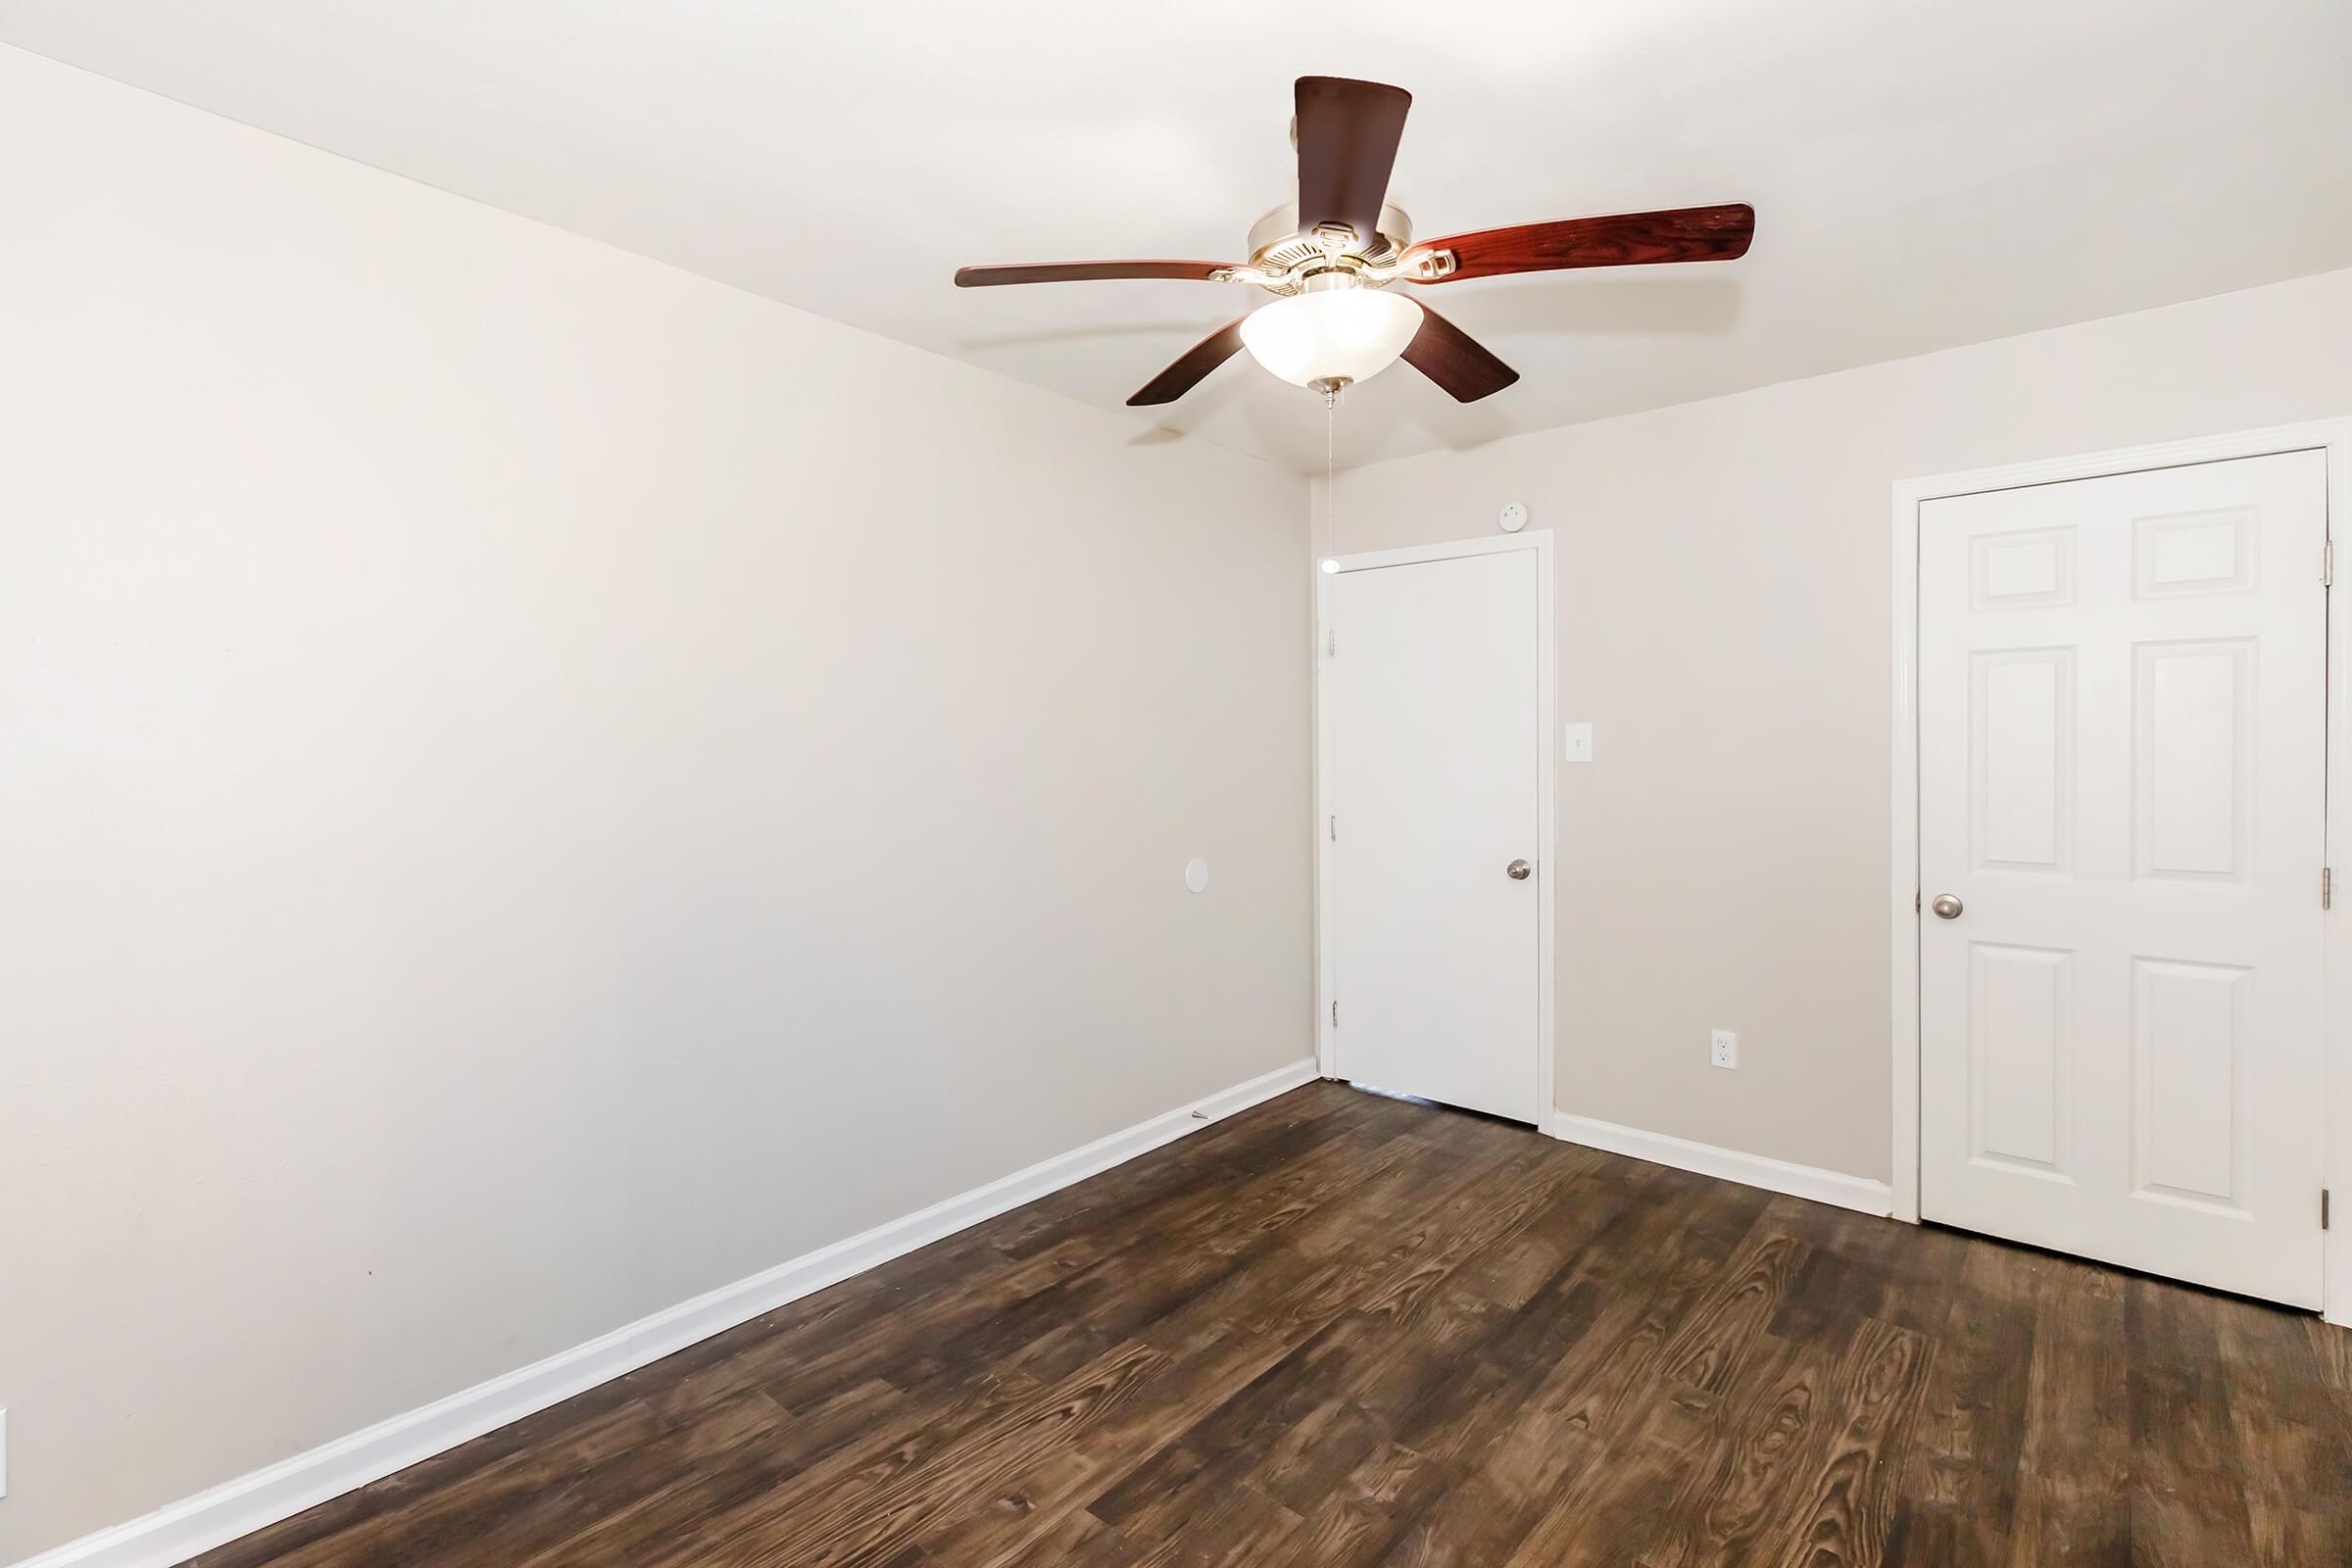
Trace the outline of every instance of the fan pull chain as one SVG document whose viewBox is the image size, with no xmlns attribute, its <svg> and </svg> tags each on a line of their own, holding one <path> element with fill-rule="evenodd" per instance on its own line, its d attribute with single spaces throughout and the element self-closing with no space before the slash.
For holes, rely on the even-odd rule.
<svg viewBox="0 0 2352 1568">
<path fill-rule="evenodd" d="M 1324 538 L 1329 539 L 1332 535 L 1336 505 L 1335 430 L 1338 387 L 1327 387 L 1324 391 L 1326 407 L 1326 486 L 1324 496 Z M 1320 551 L 1314 567 L 1320 569 Z"/>
</svg>

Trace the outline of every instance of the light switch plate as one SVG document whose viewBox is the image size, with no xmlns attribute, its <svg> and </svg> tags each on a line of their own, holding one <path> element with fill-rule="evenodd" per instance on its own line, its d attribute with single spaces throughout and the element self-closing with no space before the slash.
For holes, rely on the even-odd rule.
<svg viewBox="0 0 2352 1568">
<path fill-rule="evenodd" d="M 1584 763 L 1592 761 L 1593 728 L 1592 722 L 1573 722 L 1563 726 L 1562 761 L 1572 763 Z"/>
</svg>

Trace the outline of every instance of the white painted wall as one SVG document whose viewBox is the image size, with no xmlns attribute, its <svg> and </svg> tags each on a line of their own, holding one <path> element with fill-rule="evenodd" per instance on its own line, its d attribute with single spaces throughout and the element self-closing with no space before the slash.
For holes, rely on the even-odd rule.
<svg viewBox="0 0 2352 1568">
<path fill-rule="evenodd" d="M 1642 1129 L 1874 1179 L 1889 1176 L 1886 895 L 1889 871 L 1890 487 L 1904 477 L 2352 413 L 2352 270 L 2172 307 L 1343 473 L 1317 541 L 1330 554 L 1494 533 L 1497 508 L 1517 499 L 1557 538 L 1561 719 L 1595 722 L 1595 762 L 1559 769 L 1557 1099 L 1562 1109 Z M 1710 1027 L 1740 1031 L 1740 1069 L 1707 1066 Z"/>
<path fill-rule="evenodd" d="M 0 1562 L 134 1515 L 1303 1055 L 1310 1050 L 1304 539 L 1298 479 L 1220 449 L 1152 441 L 1127 420 L 0 48 L 0 1388 L 13 1442 Z M 1183 887 L 1196 853 L 1215 871 L 1206 895 Z"/>
</svg>

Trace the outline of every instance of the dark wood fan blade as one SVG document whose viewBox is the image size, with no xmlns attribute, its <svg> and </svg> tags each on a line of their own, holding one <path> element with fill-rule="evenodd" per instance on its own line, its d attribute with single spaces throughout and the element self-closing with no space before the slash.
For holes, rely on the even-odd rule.
<svg viewBox="0 0 2352 1568">
<path fill-rule="evenodd" d="M 1445 318 L 1423 306 L 1424 321 L 1402 353 L 1403 359 L 1459 402 L 1473 402 L 1502 390 L 1517 381 L 1520 374 Z"/>
<path fill-rule="evenodd" d="M 1113 261 L 969 267 L 959 269 L 954 276 L 957 287 L 974 287 L 1077 280 L 1151 279 L 1213 280 L 1214 274 L 1237 264 L 1169 260 Z"/>
<path fill-rule="evenodd" d="M 1240 330 L 1244 317 L 1210 334 L 1185 353 L 1127 400 L 1128 406 L 1154 406 L 1175 402 L 1243 347 Z"/>
<path fill-rule="evenodd" d="M 1440 282 L 1492 275 L 1596 267 L 1733 260 L 1746 253 L 1754 231 L 1754 211 L 1744 203 L 1719 206 L 1589 218 L 1484 230 L 1415 244 L 1407 262 L 1424 254 L 1453 253 L 1452 270 L 1425 281 Z"/>
<path fill-rule="evenodd" d="M 1310 76 L 1297 79 L 1295 94 L 1299 228 L 1307 232 L 1322 224 L 1344 224 L 1368 241 L 1375 233 L 1411 99 L 1401 88 L 1347 78 Z"/>
</svg>

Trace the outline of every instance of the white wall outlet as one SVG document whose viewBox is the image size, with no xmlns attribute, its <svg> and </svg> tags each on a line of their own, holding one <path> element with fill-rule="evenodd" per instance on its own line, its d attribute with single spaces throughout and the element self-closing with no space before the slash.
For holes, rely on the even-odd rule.
<svg viewBox="0 0 2352 1568">
<path fill-rule="evenodd" d="M 1738 1037 L 1735 1031 L 1718 1029 L 1711 1032 L 1710 1064 L 1716 1068 L 1734 1069 L 1738 1068 Z"/>
<path fill-rule="evenodd" d="M 1592 761 L 1593 728 L 1592 722 L 1574 722 L 1563 725 L 1562 761 L 1570 763 L 1586 763 Z"/>
</svg>

